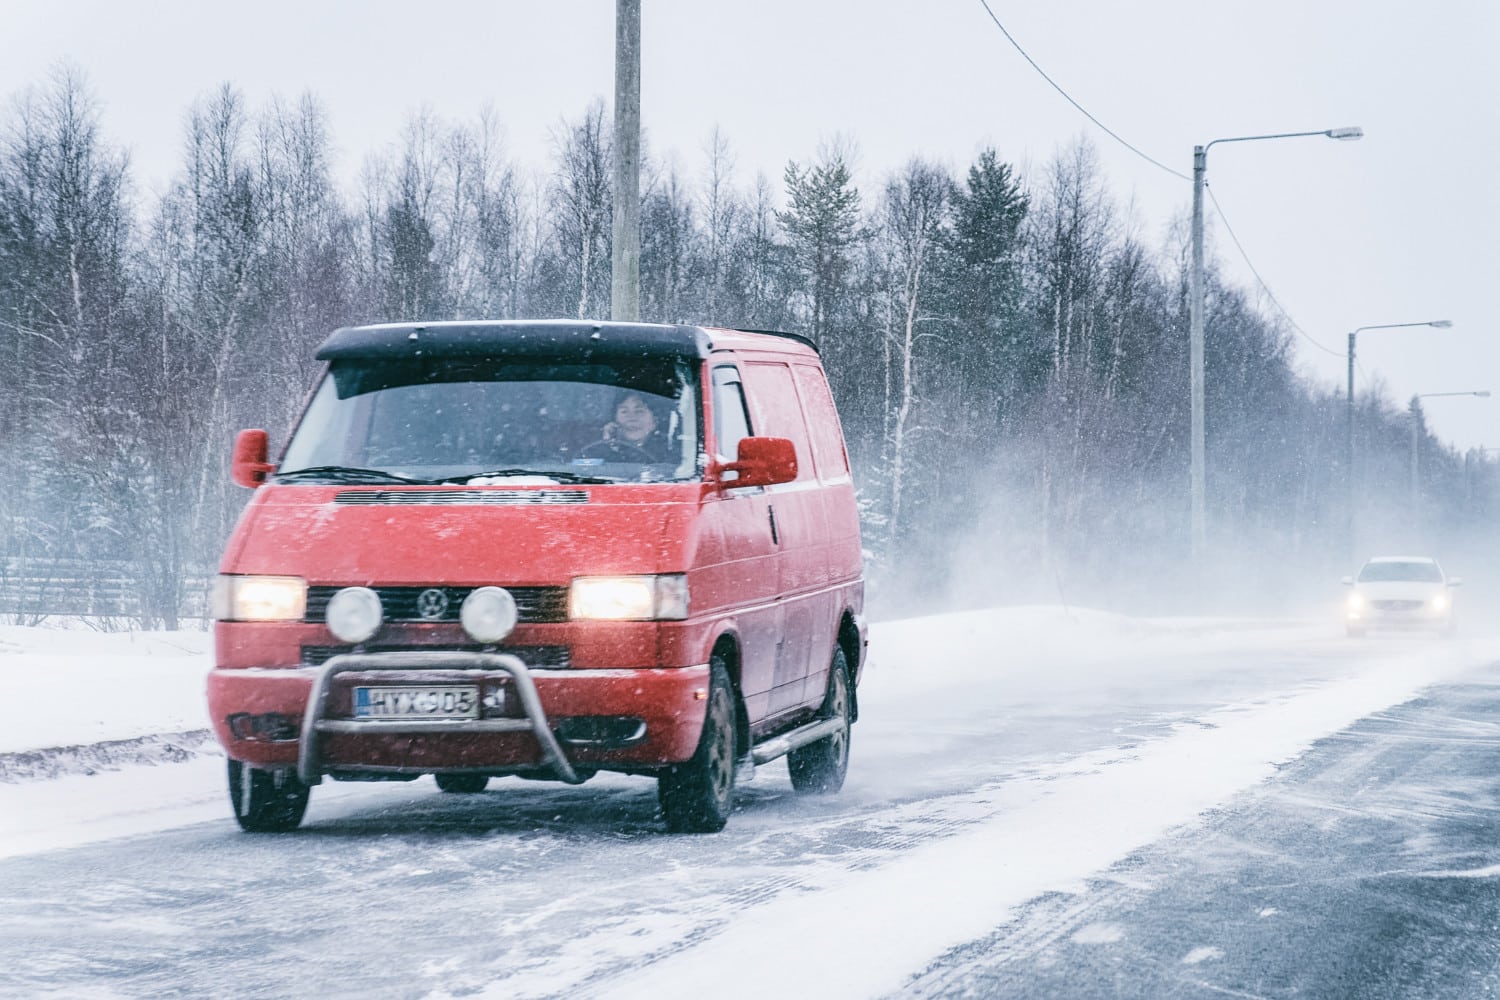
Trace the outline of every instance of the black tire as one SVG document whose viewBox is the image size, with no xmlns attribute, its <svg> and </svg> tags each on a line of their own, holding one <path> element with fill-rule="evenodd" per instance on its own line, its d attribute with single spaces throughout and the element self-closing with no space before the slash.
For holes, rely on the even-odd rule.
<svg viewBox="0 0 1500 1000">
<path fill-rule="evenodd" d="M 305 814 L 310 790 L 291 768 L 264 769 L 255 767 L 232 759 L 228 761 L 228 783 L 231 801 L 235 816 L 242 829 L 249 832 L 286 832 L 297 828 Z"/>
<path fill-rule="evenodd" d="M 464 794 L 476 794 L 484 791 L 490 776 L 479 774 L 439 773 L 434 776 L 438 788 L 445 793 Z"/>
<path fill-rule="evenodd" d="M 828 685 L 819 715 L 820 719 L 842 719 L 842 728 L 829 736 L 790 752 L 788 756 L 789 775 L 794 789 L 800 794 L 834 794 L 841 789 L 847 773 L 851 732 L 850 725 L 852 704 L 846 658 L 841 648 L 836 648 L 830 665 Z"/>
<path fill-rule="evenodd" d="M 658 775 L 658 797 L 669 831 L 680 833 L 712 833 L 724 828 L 732 810 L 737 756 L 735 716 L 731 683 L 722 659 L 716 654 L 711 661 L 709 694 L 702 733 L 693 757 L 687 762 L 669 767 Z"/>
</svg>

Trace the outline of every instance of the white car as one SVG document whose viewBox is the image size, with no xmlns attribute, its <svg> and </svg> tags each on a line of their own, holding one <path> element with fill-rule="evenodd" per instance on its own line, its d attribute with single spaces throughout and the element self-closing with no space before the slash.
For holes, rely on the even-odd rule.
<svg viewBox="0 0 1500 1000">
<path fill-rule="evenodd" d="M 1365 563 L 1356 577 L 1344 577 L 1342 583 L 1350 588 L 1346 602 L 1346 626 L 1349 636 L 1359 636 L 1372 629 L 1401 629 L 1434 630 L 1450 634 L 1456 626 L 1452 589 L 1460 585 L 1462 579 L 1447 577 L 1435 559 L 1421 556 L 1387 556 L 1372 558 Z"/>
</svg>

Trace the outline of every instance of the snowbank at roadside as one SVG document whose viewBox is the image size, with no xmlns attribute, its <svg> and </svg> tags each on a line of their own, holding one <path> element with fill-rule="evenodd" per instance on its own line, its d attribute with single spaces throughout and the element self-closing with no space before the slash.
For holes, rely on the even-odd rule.
<svg viewBox="0 0 1500 1000">
<path fill-rule="evenodd" d="M 0 721 L 0 755 L 23 751 L 97 744 L 163 734 L 206 730 L 205 678 L 211 662 L 211 634 L 206 632 L 136 632 L 103 633 L 84 628 L 35 627 L 0 625 Z"/>
</svg>

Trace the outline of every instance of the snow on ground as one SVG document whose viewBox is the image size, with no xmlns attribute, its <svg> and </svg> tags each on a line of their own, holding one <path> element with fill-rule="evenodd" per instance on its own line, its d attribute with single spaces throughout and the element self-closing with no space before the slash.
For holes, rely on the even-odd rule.
<svg viewBox="0 0 1500 1000">
<path fill-rule="evenodd" d="M 103 633 L 81 628 L 0 626 L 0 676 L 6 696 L 0 703 L 0 755 L 23 750 L 75 746 L 202 729 L 208 726 L 204 692 L 210 661 L 211 634 L 206 632 L 135 632 Z"/>
<path fill-rule="evenodd" d="M 680 995 L 713 981 L 724 996 L 794 994 L 814 982 L 829 996 L 867 997 L 893 991 L 945 950 L 988 933 L 1041 893 L 1076 891 L 1088 877 L 1274 773 L 1314 741 L 1500 656 L 1500 639 L 1347 641 L 1331 622 L 1133 619 L 1089 610 L 1036 607 L 976 611 L 876 624 L 860 693 L 861 715 L 843 808 L 886 810 L 898 823 L 907 803 L 944 801 L 967 817 L 951 834 L 933 838 L 913 824 L 914 846 L 867 866 L 826 865 L 797 887 L 752 907 L 684 902 L 684 927 L 660 927 L 671 913 L 641 913 L 639 925 L 568 946 L 571 960 L 521 972 L 493 985 L 490 996 L 538 996 L 585 992 L 624 997 Z M 5 762 L 25 753 L 203 729 L 208 636 L 201 633 L 115 634 L 0 627 L 0 678 L 13 695 L 0 705 L 0 857 L 28 854 L 202 822 L 231 826 L 221 762 L 213 747 L 155 767 L 112 763 L 46 780 L 7 778 Z M 323 785 L 314 792 L 310 824 L 377 800 L 395 803 L 434 792 L 409 786 Z M 829 929 L 866 943 L 861 961 L 829 971 Z M 976 764 L 974 746 L 996 753 L 995 733 L 1012 737 L 1003 754 L 1025 766 Z M 731 981 L 714 971 L 730 966 L 757 972 Z M 774 812 L 738 822 L 777 822 Z"/>
</svg>

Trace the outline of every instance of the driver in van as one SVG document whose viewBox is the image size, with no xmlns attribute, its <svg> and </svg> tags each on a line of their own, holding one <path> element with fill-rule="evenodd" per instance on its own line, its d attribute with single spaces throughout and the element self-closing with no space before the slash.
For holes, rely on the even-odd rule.
<svg viewBox="0 0 1500 1000">
<path fill-rule="evenodd" d="M 584 448 L 581 454 L 585 457 L 626 462 L 659 463 L 671 461 L 666 441 L 659 429 L 656 414 L 641 392 L 627 390 L 617 397 L 613 419 L 602 429 L 602 440 Z"/>
</svg>

